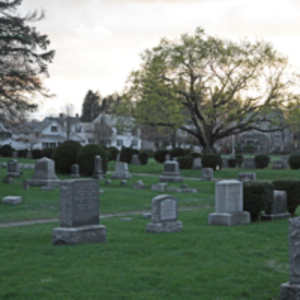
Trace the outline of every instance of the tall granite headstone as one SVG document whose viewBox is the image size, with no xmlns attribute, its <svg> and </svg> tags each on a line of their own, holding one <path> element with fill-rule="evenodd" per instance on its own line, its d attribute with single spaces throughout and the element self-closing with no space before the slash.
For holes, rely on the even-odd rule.
<svg viewBox="0 0 300 300">
<path fill-rule="evenodd" d="M 147 232 L 157 233 L 164 232 L 170 233 L 173 232 L 178 232 L 182 231 L 182 222 L 177 220 L 177 199 L 171 196 L 167 195 L 161 195 L 152 199 L 152 206 L 151 223 L 147 223 Z"/>
<path fill-rule="evenodd" d="M 45 157 L 40 159 L 35 162 L 35 167 L 34 174 L 30 181 L 30 185 L 35 186 L 59 186 L 61 181 L 58 178 L 55 173 L 55 162 L 52 160 L 48 158 Z"/>
<path fill-rule="evenodd" d="M 71 167 L 71 173 L 70 177 L 75 178 L 80 178 L 79 165 L 77 164 L 73 164 Z"/>
<path fill-rule="evenodd" d="M 11 160 L 7 162 L 7 172 L 6 177 L 8 177 L 17 178 L 21 176 L 22 172 L 21 170 L 20 172 L 18 161 L 16 160 Z"/>
<path fill-rule="evenodd" d="M 256 173 L 251 172 L 248 172 L 244 173 L 239 173 L 238 176 L 238 180 L 243 182 L 246 181 L 251 181 L 256 180 Z"/>
<path fill-rule="evenodd" d="M 202 161 L 201 157 L 197 157 L 193 159 L 193 162 L 192 169 L 201 169 L 202 167 Z"/>
<path fill-rule="evenodd" d="M 244 225 L 250 223 L 250 214 L 243 211 L 243 187 L 242 182 L 235 180 L 225 180 L 218 182 L 215 186 L 215 213 L 210 213 L 208 221 L 209 225 L 223 225 L 227 226 L 238 225 Z"/>
<path fill-rule="evenodd" d="M 202 175 L 201 180 L 206 181 L 212 181 L 213 179 L 213 169 L 211 168 L 203 168 L 202 171 Z"/>
<path fill-rule="evenodd" d="M 179 165 L 177 161 L 173 161 L 167 160 L 169 161 L 164 162 L 164 170 L 162 174 L 162 176 L 160 176 L 160 182 L 182 182 L 183 180 L 179 170 Z"/>
<path fill-rule="evenodd" d="M 224 157 L 220 158 L 222 159 L 222 168 L 228 168 L 228 158 Z"/>
<path fill-rule="evenodd" d="M 104 242 L 106 239 L 106 227 L 102 225 L 99 225 L 99 181 L 95 180 L 68 180 L 62 182 L 60 189 L 60 227 L 53 229 L 52 236 L 52 244 L 57 245 L 69 244 L 71 245 L 85 243 L 95 243 Z"/>
<path fill-rule="evenodd" d="M 134 154 L 133 156 L 132 154 L 132 158 L 130 164 L 133 165 L 141 165 L 140 158 L 139 160 L 138 154 Z"/>
<path fill-rule="evenodd" d="M 128 168 L 128 164 L 124 162 L 118 162 L 118 160 L 115 164 L 115 170 L 112 175 L 112 178 L 117 179 L 131 179 L 131 174 L 129 172 Z"/>
<path fill-rule="evenodd" d="M 243 167 L 246 169 L 256 169 L 255 159 L 253 158 L 244 158 L 243 161 Z"/>
<path fill-rule="evenodd" d="M 94 161 L 94 171 L 92 175 L 92 178 L 99 179 L 100 179 L 100 180 L 105 178 L 105 176 L 102 169 L 102 160 L 101 156 L 95 156 Z"/>
<path fill-rule="evenodd" d="M 300 217 L 297 217 L 289 219 L 289 247 L 290 269 L 290 281 L 281 285 L 280 296 L 281 300 L 300 300 L 300 249 L 299 245 L 300 237 Z"/>
</svg>

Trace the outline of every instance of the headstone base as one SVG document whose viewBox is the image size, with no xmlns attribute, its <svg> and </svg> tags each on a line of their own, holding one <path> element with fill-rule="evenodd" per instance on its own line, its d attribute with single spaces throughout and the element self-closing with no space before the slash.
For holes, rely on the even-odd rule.
<svg viewBox="0 0 300 300">
<path fill-rule="evenodd" d="M 280 295 L 280 299 L 283 300 L 299 300 L 300 298 L 300 284 L 292 284 L 289 282 L 288 282 L 281 285 Z"/>
<path fill-rule="evenodd" d="M 211 225 L 221 225 L 226 226 L 243 225 L 250 224 L 250 214 L 247 212 L 235 212 L 233 213 L 213 213 L 209 214 L 208 224 Z"/>
<path fill-rule="evenodd" d="M 162 174 L 164 175 L 160 176 L 160 182 L 175 182 L 180 183 L 184 180 L 183 179 L 180 174 L 178 175 L 166 175 Z"/>
<path fill-rule="evenodd" d="M 67 228 L 63 228 L 61 227 L 53 229 L 52 234 L 52 245 L 73 245 L 87 243 L 100 243 L 106 241 L 106 227 L 102 225 L 90 225 L 88 226 L 77 227 Z"/>
<path fill-rule="evenodd" d="M 115 179 L 131 179 L 131 174 L 128 172 L 122 172 L 114 171 L 112 175 L 112 178 Z"/>
<path fill-rule="evenodd" d="M 290 218 L 291 216 L 291 214 L 289 213 L 282 213 L 280 214 L 265 214 L 261 216 L 261 220 L 264 221 L 269 221 L 279 219 Z"/>
<path fill-rule="evenodd" d="M 171 222 L 155 223 L 148 223 L 146 228 L 147 232 L 158 233 L 164 232 L 166 233 L 177 232 L 181 232 L 183 227 L 181 221 L 175 221 Z"/>
</svg>

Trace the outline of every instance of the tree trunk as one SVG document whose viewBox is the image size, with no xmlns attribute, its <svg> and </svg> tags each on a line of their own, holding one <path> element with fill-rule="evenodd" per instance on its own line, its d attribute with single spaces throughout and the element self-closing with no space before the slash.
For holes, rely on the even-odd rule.
<svg viewBox="0 0 300 300">
<path fill-rule="evenodd" d="M 208 154 L 212 154 L 216 153 L 216 152 L 215 148 L 211 145 L 210 144 L 206 144 L 203 148 L 204 148 L 204 153 Z"/>
</svg>

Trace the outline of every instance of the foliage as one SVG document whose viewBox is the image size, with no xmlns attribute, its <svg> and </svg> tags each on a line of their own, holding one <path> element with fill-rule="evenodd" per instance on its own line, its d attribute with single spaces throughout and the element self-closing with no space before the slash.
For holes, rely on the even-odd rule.
<svg viewBox="0 0 300 300">
<path fill-rule="evenodd" d="M 229 158 L 228 161 L 228 167 L 231 168 L 236 168 L 237 164 L 237 159 L 233 158 Z"/>
<path fill-rule="evenodd" d="M 139 154 L 139 150 L 135 148 L 131 148 L 131 151 L 132 155 L 137 154 Z"/>
<path fill-rule="evenodd" d="M 0 41 L 0 113 L 2 120 L 7 124 L 13 125 L 21 120 L 27 111 L 33 111 L 38 107 L 32 101 L 34 95 L 38 93 L 45 97 L 50 96 L 42 83 L 43 78 L 48 76 L 48 64 L 51 63 L 54 56 L 54 51 L 47 51 L 50 42 L 47 36 L 42 34 L 37 31 L 35 26 L 30 26 L 29 23 L 33 23 L 44 18 L 44 13 L 39 14 L 35 12 L 27 14 L 25 17 L 21 17 L 16 11 L 17 7 L 22 4 L 22 0 L 7 0 L 5 1 L 0 1 L 0 26 L 1 30 Z"/>
<path fill-rule="evenodd" d="M 82 147 L 80 143 L 79 142 L 70 140 L 71 141 L 66 141 L 62 143 L 59 147 L 56 148 L 54 153 L 53 155 L 53 159 L 55 162 L 55 167 L 57 172 L 63 174 L 70 174 L 71 170 L 71 166 L 76 163 L 77 163 L 77 155 L 80 150 Z"/>
<path fill-rule="evenodd" d="M 100 111 L 100 105 L 101 97 L 99 93 L 97 92 L 94 93 L 92 90 L 88 90 L 87 94 L 84 99 L 82 106 L 82 110 L 81 121 L 84 122 L 92 122 L 98 115 Z"/>
<path fill-rule="evenodd" d="M 165 161 L 166 155 L 170 153 L 168 152 L 170 151 L 162 149 L 158 149 L 154 154 L 154 159 L 159 163 L 164 163 Z"/>
<path fill-rule="evenodd" d="M 176 148 L 175 148 L 171 150 L 170 151 L 170 155 L 172 158 L 181 156 L 185 156 L 186 154 L 185 150 L 179 147 L 178 147 Z"/>
<path fill-rule="evenodd" d="M 270 157 L 268 155 L 260 154 L 261 155 L 256 155 L 255 158 L 255 162 L 256 168 L 260 169 L 267 168 L 270 162 Z"/>
<path fill-rule="evenodd" d="M 131 164 L 130 163 L 132 159 L 132 148 L 128 147 L 122 147 L 121 151 L 120 152 L 120 161 L 122 162 L 126 162 L 127 164 Z"/>
<path fill-rule="evenodd" d="M 235 155 L 239 169 L 241 167 L 243 162 L 243 158 L 244 158 L 242 154 L 237 154 Z"/>
<path fill-rule="evenodd" d="M 294 170 L 299 169 L 300 169 L 300 155 L 299 153 L 295 153 L 295 154 L 290 155 L 289 160 L 289 164 L 290 168 Z"/>
<path fill-rule="evenodd" d="M 118 93 L 114 93 L 109 95 L 108 95 L 102 99 L 101 104 L 101 105 L 99 108 L 99 112 L 101 113 L 103 112 L 108 114 L 112 114 L 116 113 L 116 111 L 121 101 L 121 98 L 119 94 Z"/>
<path fill-rule="evenodd" d="M 202 167 L 205 168 L 211 168 L 215 170 L 217 170 L 217 165 L 219 169 L 219 171 L 222 167 L 222 160 L 220 155 L 218 154 L 203 154 L 202 157 Z"/>
<path fill-rule="evenodd" d="M 94 170 L 94 164 L 95 156 L 101 156 L 102 160 L 102 169 L 104 173 L 106 173 L 108 165 L 108 159 L 107 152 L 102 146 L 95 144 L 90 144 L 83 146 L 79 151 L 77 155 L 77 161 L 79 165 L 81 173 L 87 175 L 85 176 L 90 176 L 93 174 Z"/>
<path fill-rule="evenodd" d="M 94 122 L 94 131 L 95 143 L 102 145 L 106 147 L 105 145 L 111 143 L 113 131 L 111 127 L 109 125 L 107 121 L 107 117 L 105 114 L 101 114 L 97 120 L 97 122 Z"/>
<path fill-rule="evenodd" d="M 18 157 L 20 158 L 23 157 L 21 158 L 26 158 L 28 151 L 28 149 L 21 149 L 23 150 L 18 150 Z"/>
<path fill-rule="evenodd" d="M 117 157 L 117 156 L 119 152 L 118 148 L 114 147 L 115 146 L 111 146 L 107 148 L 107 150 L 111 155 L 111 160 L 112 160 L 116 161 Z"/>
<path fill-rule="evenodd" d="M 273 195 L 274 187 L 271 181 L 250 181 L 246 182 L 243 182 L 243 210 L 249 212 L 251 215 L 251 221 L 258 221 L 260 217 L 262 211 L 267 209 L 273 202 Z"/>
<path fill-rule="evenodd" d="M 193 164 L 194 157 L 192 156 L 178 156 L 177 159 L 177 161 L 179 164 L 180 169 L 191 169 Z"/>
<path fill-rule="evenodd" d="M 44 148 L 42 151 L 42 157 L 46 157 L 50 159 L 53 159 L 53 155 L 55 150 L 54 148 Z"/>
<path fill-rule="evenodd" d="M 11 146 L 7 144 L 8 145 L 3 145 L 0 149 L 0 155 L 4 157 L 12 157 L 12 152 L 16 150 L 15 149 L 11 147 Z"/>
<path fill-rule="evenodd" d="M 197 152 L 192 152 L 188 155 L 194 156 L 192 157 L 197 158 L 202 157 L 202 154 Z"/>
<path fill-rule="evenodd" d="M 145 152 L 147 152 L 149 158 L 155 157 L 154 156 L 154 151 L 150 149 L 146 150 L 142 150 Z"/>
<path fill-rule="evenodd" d="M 35 159 L 39 159 L 43 157 L 43 153 L 41 149 L 34 149 L 30 152 L 32 153 L 32 158 Z"/>
<path fill-rule="evenodd" d="M 140 161 L 141 165 L 146 165 L 148 161 L 148 152 L 146 151 L 140 151 L 138 155 L 138 157 Z"/>
<path fill-rule="evenodd" d="M 286 191 L 287 195 L 287 205 L 289 213 L 290 213 L 293 217 L 297 208 L 300 203 L 300 180 L 296 179 L 279 179 L 273 181 L 274 189 L 277 190 L 281 190 Z"/>
</svg>

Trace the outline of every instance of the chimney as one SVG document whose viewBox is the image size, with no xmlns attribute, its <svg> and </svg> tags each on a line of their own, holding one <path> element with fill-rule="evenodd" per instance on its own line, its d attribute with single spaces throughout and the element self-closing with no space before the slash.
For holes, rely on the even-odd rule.
<svg viewBox="0 0 300 300">
<path fill-rule="evenodd" d="M 77 112 L 76 114 L 76 118 L 79 118 L 79 114 Z"/>
</svg>

